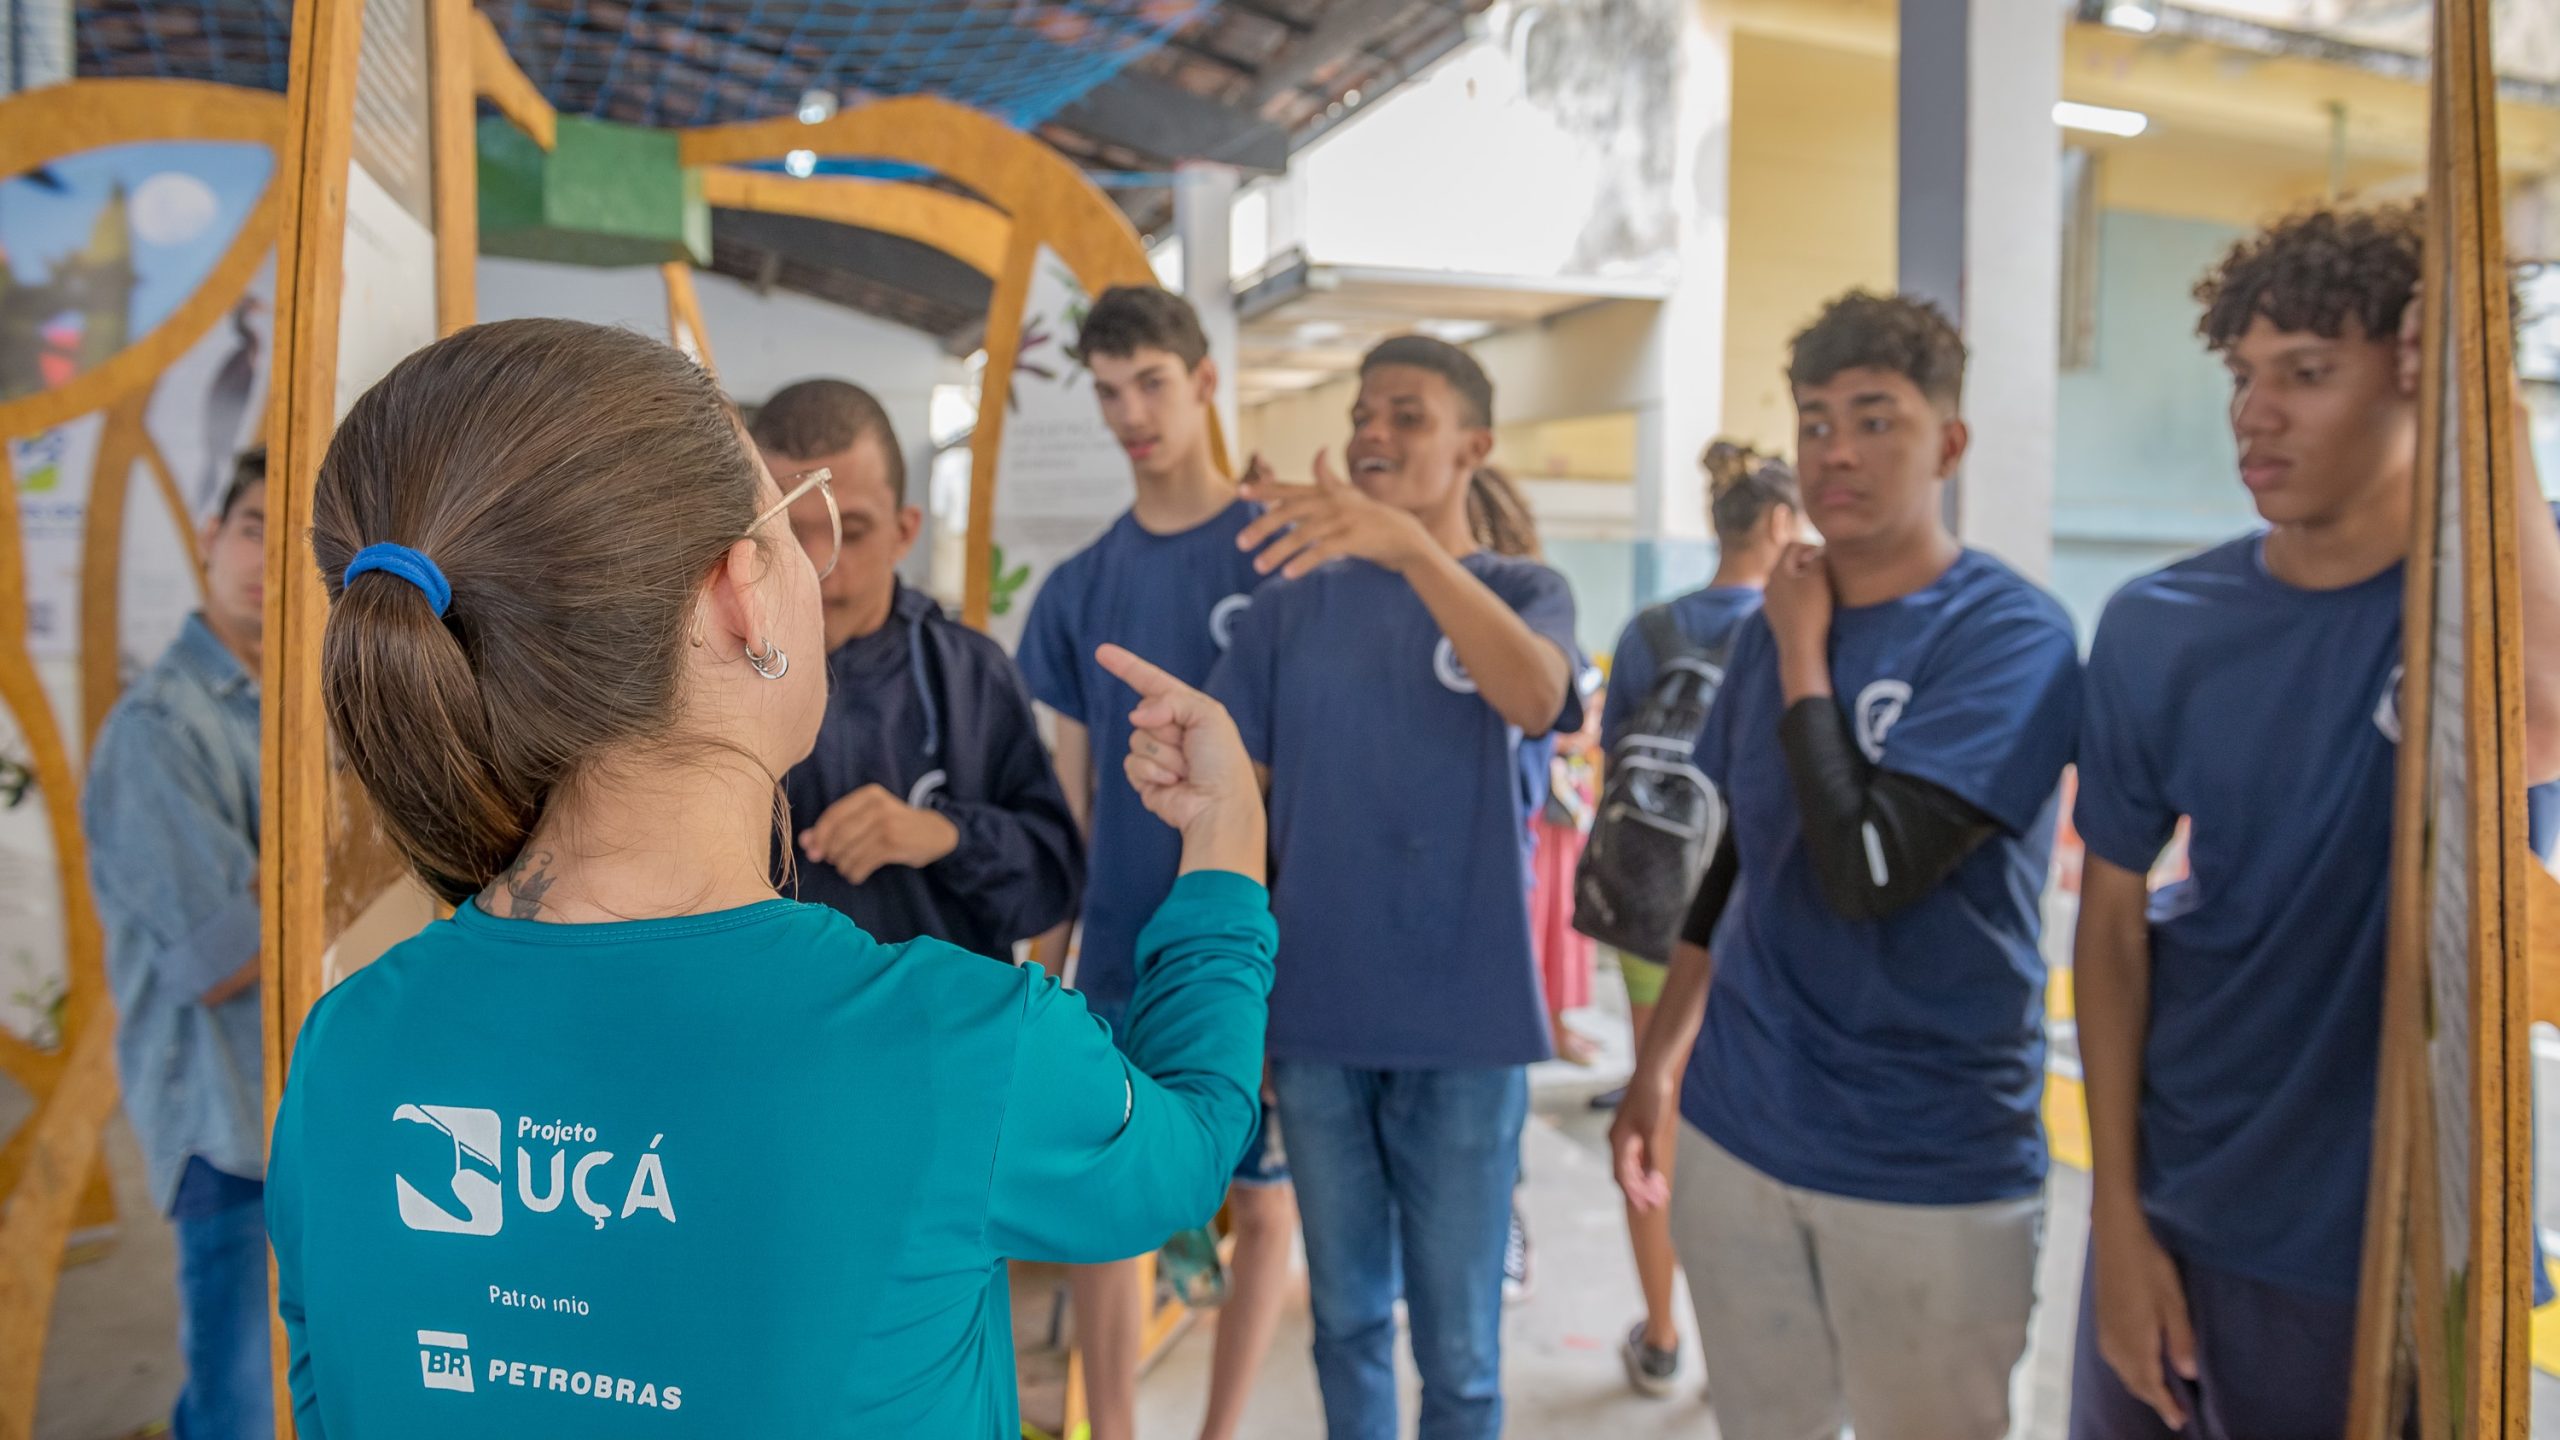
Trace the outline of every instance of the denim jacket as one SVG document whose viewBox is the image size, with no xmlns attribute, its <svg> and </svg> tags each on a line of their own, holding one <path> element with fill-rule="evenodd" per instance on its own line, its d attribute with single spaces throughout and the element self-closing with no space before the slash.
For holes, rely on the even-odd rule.
<svg viewBox="0 0 2560 1440">
<path fill-rule="evenodd" d="M 117 1010 L 116 1052 L 128 1115 L 139 1138 L 155 1203 L 167 1213 L 191 1156 L 243 1179 L 264 1176 L 261 996 L 256 985 L 211 1008 L 200 997 L 257 955 L 261 941 L 258 898 L 251 888 L 258 864 L 260 702 L 257 682 L 195 615 L 172 645 L 114 706 L 92 751 L 83 804 L 90 873 L 106 935 L 106 972 Z"/>
</svg>

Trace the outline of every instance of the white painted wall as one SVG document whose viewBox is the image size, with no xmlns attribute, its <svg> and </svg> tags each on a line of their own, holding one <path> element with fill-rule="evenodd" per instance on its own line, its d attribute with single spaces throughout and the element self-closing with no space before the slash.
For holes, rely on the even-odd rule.
<svg viewBox="0 0 2560 1440">
<path fill-rule="evenodd" d="M 695 285 L 712 355 L 723 385 L 741 402 L 755 403 L 795 380 L 822 376 L 844 379 L 870 390 L 887 409 L 907 456 L 914 503 L 924 504 L 922 481 L 931 455 L 926 422 L 934 385 L 968 383 L 965 362 L 945 354 L 933 337 L 813 298 L 778 290 L 766 295 L 725 276 L 698 272 Z M 485 257 L 478 264 L 478 316 L 482 321 L 547 315 L 627 326 L 663 338 L 667 335 L 665 290 L 656 268 L 595 268 Z"/>
<path fill-rule="evenodd" d="M 1591 305 L 1538 324 L 1489 336 L 1466 346 L 1495 385 L 1497 420 L 1503 424 L 1633 411 L 1642 414 L 1661 407 L 1659 380 L 1649 349 L 1660 305 L 1650 301 L 1615 301 Z M 1245 409 L 1239 427 L 1245 451 L 1262 451 L 1284 475 L 1303 475 L 1317 447 L 1333 450 L 1337 463 L 1348 432 L 1348 414 L 1357 390 L 1356 378 L 1345 378 Z"/>
<path fill-rule="evenodd" d="M 1649 130 L 1676 120 L 1651 108 L 1676 97 L 1647 87 L 1677 67 L 1659 55 L 1626 56 L 1622 47 L 1676 29 L 1673 0 L 1604 6 L 1536 6 L 1499 0 L 1469 23 L 1476 36 L 1292 157 L 1288 172 L 1248 189 L 1235 216 L 1238 275 L 1294 248 L 1320 263 L 1376 265 L 1524 276 L 1669 273 L 1678 261 L 1671 223 L 1671 174 L 1647 172 Z"/>
</svg>

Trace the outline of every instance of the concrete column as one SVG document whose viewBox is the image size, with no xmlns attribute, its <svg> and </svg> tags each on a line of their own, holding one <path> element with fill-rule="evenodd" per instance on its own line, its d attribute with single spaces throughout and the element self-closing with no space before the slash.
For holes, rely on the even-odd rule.
<svg viewBox="0 0 2560 1440">
<path fill-rule="evenodd" d="M 1900 12 L 1899 91 L 1899 283 L 1903 291 L 1936 300 L 1958 321 L 1971 354 L 1963 410 L 1973 432 L 1971 454 L 1949 498 L 1958 535 L 2040 581 L 2050 577 L 2058 385 L 2060 140 L 2050 114 L 2060 95 L 2063 8 L 2049 0 L 1903 0 Z"/>
<path fill-rule="evenodd" d="M 1648 348 L 1651 402 L 1638 415 L 1638 449 L 1635 481 L 1636 597 L 1639 601 L 1688 578 L 1695 565 L 1665 567 L 1666 550 L 1698 549 L 1709 537 L 1698 458 L 1721 427 L 1729 233 L 1729 171 L 1732 110 L 1732 26 L 1721 0 L 1687 0 L 1682 9 L 1675 111 L 1664 118 L 1676 147 L 1672 185 L 1678 219 L 1678 273 L 1673 290 L 1660 306 Z"/>
<path fill-rule="evenodd" d="M 1231 268 L 1231 213 L 1239 178 L 1234 168 L 1207 162 L 1183 162 L 1174 172 L 1175 227 L 1181 241 L 1183 293 L 1197 312 L 1218 369 L 1217 412 L 1231 451 L 1238 446 L 1236 379 L 1239 368 L 1238 325 Z"/>
<path fill-rule="evenodd" d="M 0 96 L 71 80 L 74 66 L 71 0 L 0 0 Z"/>
</svg>

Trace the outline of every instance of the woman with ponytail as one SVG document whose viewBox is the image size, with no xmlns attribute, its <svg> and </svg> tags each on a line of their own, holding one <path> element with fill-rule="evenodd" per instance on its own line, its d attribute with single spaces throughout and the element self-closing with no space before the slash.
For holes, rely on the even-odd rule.
<svg viewBox="0 0 2560 1440">
<path fill-rule="evenodd" d="M 320 677 L 333 736 L 385 829 L 424 883 L 457 910 L 325 995 L 304 1022 L 275 1129 L 267 1204 L 300 1435 L 1016 1435 L 1005 1259 L 1116 1260 L 1208 1218 L 1254 1124 L 1273 931 L 1262 889 L 1264 813 L 1232 725 L 1218 707 L 1126 651 L 1101 656 L 1141 696 L 1127 774 L 1152 810 L 1182 833 L 1184 874 L 1142 941 L 1125 1060 L 1074 994 L 1044 976 L 930 940 L 882 946 L 834 911 L 781 899 L 769 881 L 779 776 L 810 749 L 826 699 L 819 580 L 835 558 L 795 542 L 787 507 L 828 493 L 826 472 L 772 478 L 709 377 L 672 349 L 626 331 L 534 319 L 471 328 L 412 355 L 353 405 L 320 467 L 311 541 L 331 596 Z"/>
</svg>

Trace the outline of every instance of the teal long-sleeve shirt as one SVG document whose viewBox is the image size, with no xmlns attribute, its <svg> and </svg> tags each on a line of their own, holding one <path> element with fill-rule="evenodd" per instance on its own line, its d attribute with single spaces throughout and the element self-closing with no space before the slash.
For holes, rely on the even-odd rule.
<svg viewBox="0 0 2560 1440">
<path fill-rule="evenodd" d="M 1140 1253 L 1212 1215 L 1255 1123 L 1275 934 L 1263 887 L 1231 873 L 1185 875 L 1143 935 L 1125 1058 L 1079 996 L 1043 976 L 929 940 L 884 947 L 832 910 L 780 901 L 702 916 L 581 926 L 493 919 L 467 904 L 324 996 L 303 1026 L 275 1131 L 267 1194 L 296 1421 L 304 1440 L 418 1436 L 1015 1436 L 1019 1431 L 1004 1258 L 1096 1263 Z"/>
</svg>

